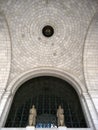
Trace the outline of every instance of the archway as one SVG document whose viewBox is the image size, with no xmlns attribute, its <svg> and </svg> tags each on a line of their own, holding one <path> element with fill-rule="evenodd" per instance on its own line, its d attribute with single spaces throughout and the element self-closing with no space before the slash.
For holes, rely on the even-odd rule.
<svg viewBox="0 0 98 130">
<path fill-rule="evenodd" d="M 58 105 L 62 105 L 62 106 L 64 109 L 65 121 L 65 125 L 68 127 L 75 127 L 79 128 L 82 127 L 87 127 L 82 110 L 78 96 L 74 88 L 67 82 L 59 78 L 51 76 L 41 76 L 39 77 L 33 78 L 29 80 L 22 84 L 15 94 L 14 98 L 9 114 L 5 127 L 24 127 L 28 125 L 28 120 L 29 110 L 33 104 L 36 106 L 37 112 L 37 120 L 36 127 L 51 127 L 51 125 L 53 125 L 57 126 L 56 109 L 57 111 Z"/>
</svg>

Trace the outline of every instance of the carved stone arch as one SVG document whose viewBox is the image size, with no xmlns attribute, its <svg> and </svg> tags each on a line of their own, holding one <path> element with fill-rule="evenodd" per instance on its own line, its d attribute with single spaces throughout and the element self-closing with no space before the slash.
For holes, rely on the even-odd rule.
<svg viewBox="0 0 98 130">
<path fill-rule="evenodd" d="M 10 73 L 11 61 L 11 39 L 9 27 L 7 20 L 3 12 L 0 12 L 0 92 L 1 90 L 0 95 L 0 99 L 1 99 L 4 92 L 7 86 L 7 84 L 9 77 Z"/>
<path fill-rule="evenodd" d="M 88 32 L 85 43 L 84 50 L 84 73 L 86 85 L 87 85 L 87 89 L 90 90 L 97 89 L 98 87 L 98 13 L 97 11 L 93 18 L 89 27 Z"/>
<path fill-rule="evenodd" d="M 23 73 L 14 79 L 9 85 L 7 89 L 7 91 L 10 91 L 13 95 L 21 85 L 22 84 L 30 79 L 41 76 L 52 76 L 57 77 L 66 81 L 72 85 L 72 86 L 76 91 L 79 96 L 80 96 L 83 91 L 83 89 L 81 89 L 85 86 L 80 82 L 82 81 L 80 81 L 72 74 L 57 68 L 45 67 L 38 67 L 40 68 L 35 68 L 29 71 L 27 71 Z"/>
<path fill-rule="evenodd" d="M 98 127 L 96 124 L 96 120 L 98 120 L 98 105 L 96 105 L 98 101 L 98 12 L 96 12 L 92 19 L 88 29 L 88 31 L 85 42 L 84 51 L 83 59 L 84 67 L 84 75 L 87 88 L 89 94 L 92 102 L 94 104 L 93 109 L 94 107 L 95 114 L 92 113 L 93 122 L 94 122 L 96 128 L 94 129 L 97 129 Z"/>
<path fill-rule="evenodd" d="M 83 101 L 83 96 L 82 85 L 80 81 L 71 74 L 67 72 L 57 69 L 53 68 L 46 67 L 42 68 L 44 67 L 40 68 L 36 68 L 30 71 L 26 72 L 22 74 L 11 82 L 11 83 L 8 87 L 6 92 L 5 95 L 7 94 L 6 99 L 6 108 L 4 105 L 5 110 L 4 108 L 4 113 L 3 113 L 1 122 L 1 126 L 4 126 L 5 123 L 10 109 L 11 107 L 12 102 L 15 94 L 18 89 L 22 84 L 30 79 L 42 76 L 51 76 L 59 78 L 64 80 L 68 82 L 76 91 L 80 100 L 81 104 L 82 107 L 85 112 L 85 109 Z M 86 119 L 88 119 L 88 115 L 89 115 L 88 113 Z M 89 122 L 88 120 L 87 122 Z"/>
</svg>

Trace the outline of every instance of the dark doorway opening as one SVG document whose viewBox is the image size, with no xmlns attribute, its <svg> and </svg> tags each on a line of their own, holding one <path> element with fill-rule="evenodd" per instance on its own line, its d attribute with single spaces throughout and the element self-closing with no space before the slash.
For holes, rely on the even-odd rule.
<svg viewBox="0 0 98 130">
<path fill-rule="evenodd" d="M 17 91 L 14 97 L 12 105 L 6 122 L 5 127 L 25 127 L 28 125 L 28 121 L 29 111 L 33 104 L 34 104 L 37 110 L 37 118 L 36 127 L 41 128 L 47 128 L 56 127 L 57 125 L 57 119 L 56 114 L 58 106 L 60 105 L 62 106 L 64 110 L 65 124 L 67 127 L 76 128 L 85 128 L 87 127 L 86 123 L 81 106 L 78 96 L 76 92 L 72 86 L 67 82 L 61 79 L 55 77 L 47 76 L 41 76 L 43 77 L 38 77 L 31 79 L 20 86 L 20 87 Z"/>
</svg>

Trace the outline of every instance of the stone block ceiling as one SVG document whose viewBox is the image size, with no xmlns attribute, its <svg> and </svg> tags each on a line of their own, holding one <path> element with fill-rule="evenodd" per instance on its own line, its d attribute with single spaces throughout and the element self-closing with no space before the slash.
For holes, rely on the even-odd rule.
<svg viewBox="0 0 98 130">
<path fill-rule="evenodd" d="M 98 4 L 96 0 L 0 0 L 0 4 L 1 12 L 4 15 L 8 25 L 9 33 L 11 40 L 11 71 L 10 75 L 9 82 L 15 77 L 23 72 L 31 69 L 37 67 L 55 67 L 61 69 L 70 73 L 76 76 L 80 80 L 84 83 L 83 64 L 83 58 L 85 42 L 89 27 L 98 7 Z M 42 30 L 44 26 L 45 26 L 48 25 L 52 26 L 54 30 L 54 34 L 50 37 L 46 37 L 42 34 Z"/>
</svg>

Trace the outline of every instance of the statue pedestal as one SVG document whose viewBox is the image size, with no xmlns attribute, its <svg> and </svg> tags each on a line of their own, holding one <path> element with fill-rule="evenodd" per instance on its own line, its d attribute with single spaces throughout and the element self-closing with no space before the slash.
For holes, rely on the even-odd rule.
<svg viewBox="0 0 98 130">
<path fill-rule="evenodd" d="M 67 127 L 65 126 L 60 126 L 59 125 L 58 130 L 67 130 Z"/>
<path fill-rule="evenodd" d="M 28 126 L 27 125 L 26 130 L 35 130 L 35 127 L 33 126 Z"/>
</svg>

